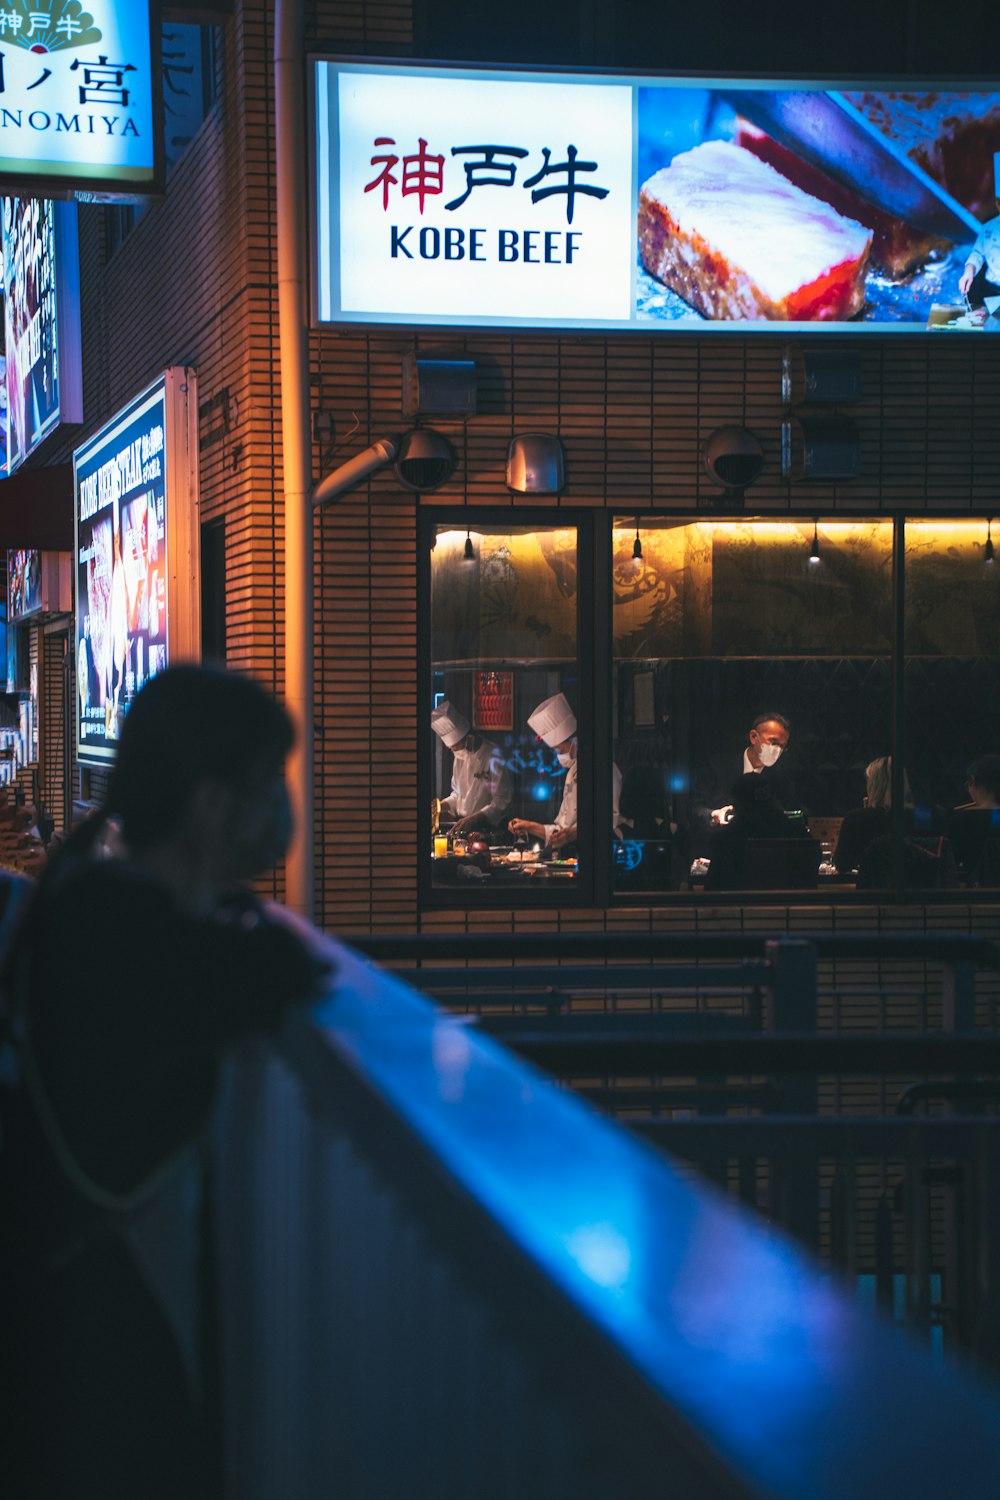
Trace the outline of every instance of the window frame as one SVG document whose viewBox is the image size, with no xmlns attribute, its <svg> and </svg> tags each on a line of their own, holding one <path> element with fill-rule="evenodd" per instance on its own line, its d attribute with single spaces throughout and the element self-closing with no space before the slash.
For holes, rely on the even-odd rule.
<svg viewBox="0 0 1000 1500">
<path fill-rule="evenodd" d="M 585 509 L 557 506 L 542 508 L 498 505 L 473 509 L 424 505 L 418 513 L 417 641 L 419 722 L 417 728 L 418 862 L 418 899 L 421 908 L 576 908 L 598 904 L 603 885 L 597 866 L 594 832 L 597 807 L 601 801 L 595 783 L 595 768 L 603 759 L 594 734 L 596 684 L 595 657 L 596 633 L 588 621 L 585 602 L 599 596 L 593 514 Z M 501 885 L 462 889 L 435 885 L 430 851 L 430 805 L 434 794 L 432 732 L 425 720 L 433 673 L 432 648 L 431 542 L 440 526 L 457 530 L 502 531 L 505 526 L 532 529 L 575 527 L 577 535 L 577 609 L 578 737 L 582 753 L 578 808 L 579 872 L 572 884 L 561 885 L 557 893 L 541 881 L 529 888 Z M 603 800 L 611 823 L 610 785 Z M 606 900 L 606 874 L 603 883 Z"/>
<path fill-rule="evenodd" d="M 487 531 L 510 525 L 529 527 L 575 526 L 578 540 L 578 598 L 579 739 L 586 769 L 580 781 L 580 877 L 571 889 L 522 889 L 502 885 L 458 891 L 434 886 L 430 846 L 430 804 L 433 793 L 432 735 L 421 719 L 418 729 L 418 900 L 421 909 L 571 908 L 592 907 L 609 912 L 626 908 L 806 906 L 822 908 L 885 905 L 1000 904 L 1000 888 L 963 887 L 921 890 L 906 886 L 903 865 L 904 815 L 902 785 L 906 754 L 906 522 L 982 522 L 985 539 L 988 512 L 864 507 L 842 510 L 832 505 L 797 505 L 789 511 L 754 513 L 752 509 L 682 510 L 651 508 L 638 512 L 639 524 L 667 521 L 681 524 L 702 521 L 786 521 L 800 523 L 876 520 L 892 526 L 892 535 L 889 753 L 893 759 L 892 878 L 890 885 L 872 889 L 733 891 L 615 889 L 612 858 L 598 859 L 596 830 L 611 824 L 611 782 L 615 728 L 612 719 L 614 655 L 611 578 L 614 520 L 633 515 L 626 500 L 599 510 L 574 507 L 460 507 L 423 504 L 418 517 L 417 648 L 420 704 L 424 704 L 431 681 L 431 539 L 439 526 Z"/>
</svg>

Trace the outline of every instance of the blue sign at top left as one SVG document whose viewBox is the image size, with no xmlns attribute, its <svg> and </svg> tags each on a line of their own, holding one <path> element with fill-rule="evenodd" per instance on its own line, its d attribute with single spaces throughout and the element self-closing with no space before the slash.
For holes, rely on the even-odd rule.
<svg viewBox="0 0 1000 1500">
<path fill-rule="evenodd" d="M 158 39 L 150 23 L 150 6 L 142 0 L 0 0 L 0 192 L 43 190 L 47 196 L 71 196 L 77 193 L 130 196 L 155 190 L 160 180 L 160 80 Z"/>
</svg>

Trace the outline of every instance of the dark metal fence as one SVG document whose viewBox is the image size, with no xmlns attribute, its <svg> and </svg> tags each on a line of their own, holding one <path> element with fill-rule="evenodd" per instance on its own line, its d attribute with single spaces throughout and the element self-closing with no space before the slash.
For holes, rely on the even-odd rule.
<svg viewBox="0 0 1000 1500">
<path fill-rule="evenodd" d="M 358 944 L 419 987 L 628 1126 L 723 1185 L 731 1195 L 806 1242 L 836 1276 L 850 1280 L 876 1305 L 943 1350 L 961 1348 L 1000 1370 L 1000 1035 L 990 997 L 1000 965 L 1000 944 L 964 935 L 814 934 L 778 939 L 742 934 L 561 934 L 377 937 Z M 908 1027 L 886 1025 L 889 1014 L 910 1020 Z"/>
</svg>

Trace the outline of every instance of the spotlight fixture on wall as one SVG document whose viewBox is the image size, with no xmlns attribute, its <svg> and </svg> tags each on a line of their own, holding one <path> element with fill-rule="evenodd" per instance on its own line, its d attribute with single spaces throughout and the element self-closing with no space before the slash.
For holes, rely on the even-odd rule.
<svg viewBox="0 0 1000 1500">
<path fill-rule="evenodd" d="M 814 531 L 809 556 L 809 563 L 812 565 L 819 564 L 821 560 L 818 533 L 818 519 L 814 521 Z"/>
<path fill-rule="evenodd" d="M 431 428 L 416 428 L 404 434 L 400 440 L 399 449 L 394 465 L 394 471 L 399 482 L 407 488 L 420 493 L 425 493 L 438 489 L 450 479 L 457 466 L 457 460 L 452 446 L 442 434 Z"/>
<path fill-rule="evenodd" d="M 843 417 L 825 418 L 787 416 L 781 422 L 781 477 L 787 481 L 843 481 L 857 478 L 861 470 L 860 441 L 857 426 L 851 419 Z"/>
<path fill-rule="evenodd" d="M 474 546 L 471 539 L 471 531 L 467 529 L 467 534 L 463 549 L 463 561 L 468 562 L 475 562 L 475 553 Z"/>
<path fill-rule="evenodd" d="M 992 518 L 988 518 L 987 537 L 983 550 L 983 558 L 986 563 L 994 563 L 994 545 L 992 539 L 991 532 Z"/>
<path fill-rule="evenodd" d="M 860 354 L 855 351 L 828 347 L 821 348 L 798 344 L 787 344 L 783 350 L 782 367 L 782 398 L 785 406 L 847 404 L 859 401 L 864 396 Z"/>
<path fill-rule="evenodd" d="M 404 356 L 402 368 L 402 409 L 404 415 L 412 418 L 422 414 L 466 418 L 477 414 L 477 379 L 475 362 L 442 358 L 421 358 L 411 352 Z"/>
<path fill-rule="evenodd" d="M 711 479 L 726 491 L 728 500 L 741 498 L 743 491 L 761 475 L 764 462 L 763 448 L 755 434 L 740 426 L 724 426 L 717 429 L 710 435 L 704 450 L 704 465 Z"/>
<path fill-rule="evenodd" d="M 367 479 L 393 462 L 399 452 L 400 438 L 394 434 L 381 438 L 357 455 L 323 477 L 312 489 L 312 506 L 319 508 L 332 502 L 349 489 Z"/>
<path fill-rule="evenodd" d="M 542 433 L 530 433 L 513 437 L 509 445 L 506 469 L 506 482 L 509 489 L 518 493 L 558 494 L 565 485 L 565 459 L 563 446 L 558 436 Z"/>
</svg>

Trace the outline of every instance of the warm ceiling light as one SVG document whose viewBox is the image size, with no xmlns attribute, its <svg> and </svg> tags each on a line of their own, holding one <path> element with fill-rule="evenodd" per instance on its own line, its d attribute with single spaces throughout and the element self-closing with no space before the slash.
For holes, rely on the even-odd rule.
<svg viewBox="0 0 1000 1500">
<path fill-rule="evenodd" d="M 983 551 L 983 557 L 985 562 L 990 563 L 994 562 L 994 545 L 992 541 L 991 530 L 991 517 L 988 521 L 987 537 Z"/>
<path fill-rule="evenodd" d="M 470 562 L 475 561 L 475 553 L 473 544 L 471 540 L 471 531 L 467 531 L 467 534 L 463 550 L 463 560 Z"/>
<path fill-rule="evenodd" d="M 632 553 L 633 560 L 637 561 L 641 561 L 643 556 L 641 539 L 639 533 L 638 523 L 637 523 L 634 543 Z"/>
</svg>

